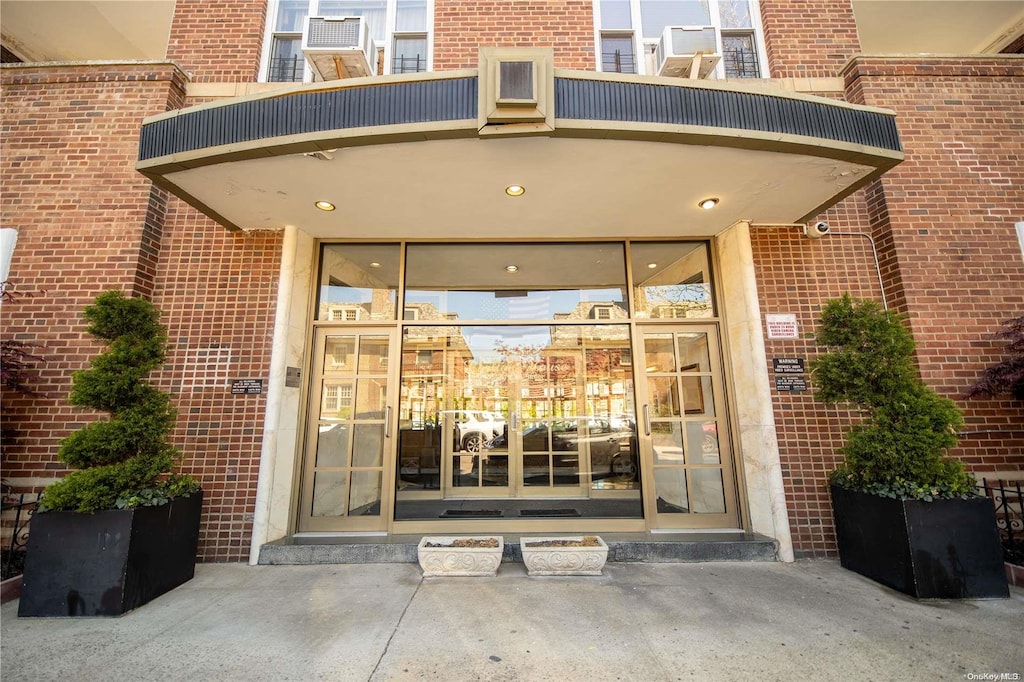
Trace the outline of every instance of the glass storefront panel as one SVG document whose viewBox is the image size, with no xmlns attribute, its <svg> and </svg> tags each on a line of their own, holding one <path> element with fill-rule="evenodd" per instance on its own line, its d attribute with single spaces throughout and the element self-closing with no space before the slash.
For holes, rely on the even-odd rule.
<svg viewBox="0 0 1024 682">
<path fill-rule="evenodd" d="M 594 320 L 623 321 L 627 319 L 624 248 L 621 243 L 595 244 L 422 244 L 408 246 L 404 319 L 429 321 L 460 320 Z"/>
<path fill-rule="evenodd" d="M 691 242 L 632 242 L 630 247 L 636 316 L 640 319 L 689 319 L 714 317 L 716 313 L 712 294 L 710 264 L 706 244 Z"/>
<path fill-rule="evenodd" d="M 655 468 L 654 474 L 657 513 L 680 514 L 689 513 L 686 478 L 685 470 L 681 468 Z"/>
<path fill-rule="evenodd" d="M 720 440 L 723 425 L 716 323 L 700 321 L 715 315 L 707 244 L 693 242 L 450 244 L 341 244 L 323 245 L 316 331 L 317 357 L 312 382 L 307 466 L 304 473 L 302 530 L 369 529 L 387 527 L 393 502 L 395 520 L 561 518 L 640 519 L 650 513 L 653 527 L 698 527 L 701 522 L 688 517 L 733 514 L 728 443 Z M 641 483 L 645 474 L 654 487 L 645 503 Z M 627 266 L 632 267 L 632 300 L 627 300 Z M 634 394 L 634 379 L 641 381 L 643 396 Z"/>
<path fill-rule="evenodd" d="M 333 244 L 322 246 L 318 303 L 316 313 L 316 320 L 336 322 L 360 322 L 394 320 L 399 279 L 401 250 L 398 244 Z"/>
<path fill-rule="evenodd" d="M 314 475 L 312 505 L 311 515 L 315 517 L 334 516 L 345 516 L 345 504 L 348 479 L 348 472 L 319 471 Z"/>
<path fill-rule="evenodd" d="M 343 467 L 348 466 L 348 458 L 351 429 L 348 424 L 322 425 L 319 430 L 319 435 L 316 446 L 316 452 L 315 467 L 320 468 Z"/>
</svg>

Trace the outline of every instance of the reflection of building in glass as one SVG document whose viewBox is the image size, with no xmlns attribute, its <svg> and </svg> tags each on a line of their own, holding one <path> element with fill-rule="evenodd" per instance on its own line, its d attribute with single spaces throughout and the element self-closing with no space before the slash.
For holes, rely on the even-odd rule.
<svg viewBox="0 0 1024 682">
<path fill-rule="evenodd" d="M 661 262 L 666 258 L 663 250 L 636 249 L 642 253 L 634 253 L 634 272 L 637 279 L 634 289 L 635 305 L 638 318 L 668 319 L 705 318 L 714 316 L 714 311 L 706 246 L 690 244 L 666 249 L 669 253 L 668 262 Z"/>
</svg>

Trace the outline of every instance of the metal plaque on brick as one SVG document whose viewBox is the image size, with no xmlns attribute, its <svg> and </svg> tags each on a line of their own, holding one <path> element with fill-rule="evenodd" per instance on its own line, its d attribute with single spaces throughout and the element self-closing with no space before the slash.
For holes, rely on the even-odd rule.
<svg viewBox="0 0 1024 682">
<path fill-rule="evenodd" d="M 231 382 L 231 394 L 262 394 L 263 390 L 263 379 L 238 379 Z"/>
<path fill-rule="evenodd" d="M 775 382 L 776 390 L 780 392 L 803 392 L 807 391 L 808 387 L 805 376 L 799 375 L 784 375 L 775 375 Z"/>
<path fill-rule="evenodd" d="M 773 358 L 773 371 L 777 374 L 805 374 L 805 362 L 804 358 L 794 357 L 788 358 Z"/>
</svg>

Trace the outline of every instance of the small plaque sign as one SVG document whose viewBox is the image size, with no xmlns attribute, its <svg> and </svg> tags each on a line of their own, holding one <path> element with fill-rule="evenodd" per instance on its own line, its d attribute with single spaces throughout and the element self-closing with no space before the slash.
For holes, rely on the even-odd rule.
<svg viewBox="0 0 1024 682">
<path fill-rule="evenodd" d="M 232 381 L 231 390 L 231 394 L 262 394 L 263 390 L 263 379 L 237 379 Z"/>
<path fill-rule="evenodd" d="M 769 339 L 799 339 L 797 322 L 795 314 L 767 314 L 766 317 L 767 330 Z"/>
<path fill-rule="evenodd" d="M 301 373 L 300 368 L 288 366 L 286 369 L 286 378 L 285 385 L 286 387 L 297 388 L 301 387 Z"/>
<path fill-rule="evenodd" d="M 773 369 L 776 374 L 805 374 L 805 365 L 804 358 L 773 358 Z"/>
<path fill-rule="evenodd" d="M 780 392 L 806 392 L 808 387 L 804 376 L 794 375 L 776 375 L 775 380 L 776 390 Z"/>
</svg>

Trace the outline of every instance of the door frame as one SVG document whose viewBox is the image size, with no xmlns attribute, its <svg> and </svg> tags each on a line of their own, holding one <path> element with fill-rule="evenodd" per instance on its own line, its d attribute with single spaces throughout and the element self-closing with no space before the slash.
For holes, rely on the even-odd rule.
<svg viewBox="0 0 1024 682">
<path fill-rule="evenodd" d="M 397 421 L 398 363 L 393 360 L 398 356 L 398 330 L 392 326 L 332 325 L 316 325 L 313 330 L 311 347 L 312 352 L 305 404 L 305 423 L 297 500 L 299 501 L 295 520 L 297 533 L 388 533 L 391 527 L 394 509 L 395 465 L 397 458 Z M 382 443 L 381 464 L 377 467 L 326 467 L 354 471 L 380 469 L 380 513 L 372 516 L 332 516 L 318 517 L 304 511 L 313 507 L 313 481 L 316 470 L 316 446 L 321 421 L 319 412 L 322 401 L 326 341 L 329 336 L 383 337 L 387 339 L 387 371 L 375 375 L 385 377 L 384 417 L 378 421 L 384 426 Z M 353 400 L 357 399 L 358 379 L 353 386 Z M 355 379 L 359 376 L 358 365 L 351 376 Z M 355 358 L 357 363 L 359 349 L 357 345 Z"/>
<path fill-rule="evenodd" d="M 686 473 L 687 494 L 693 490 L 690 471 L 706 468 L 721 470 L 725 509 L 725 513 L 688 513 L 671 514 L 658 512 L 653 435 L 650 427 L 648 373 L 636 370 L 634 375 L 637 404 L 638 433 L 640 449 L 644 511 L 646 525 L 652 531 L 662 531 L 704 529 L 741 529 L 742 517 L 729 415 L 728 381 L 724 371 L 724 361 L 718 322 L 708 320 L 697 323 L 641 323 L 636 325 L 635 348 L 647 365 L 647 349 L 645 337 L 648 333 L 704 333 L 708 339 L 709 373 L 699 372 L 695 376 L 711 376 L 714 411 L 718 443 L 719 467 L 691 466 L 687 449 L 683 467 L 668 467 L 664 465 L 657 468 L 682 468 Z M 679 422 L 686 423 L 682 408 Z M 679 348 L 674 342 L 674 353 Z"/>
</svg>

